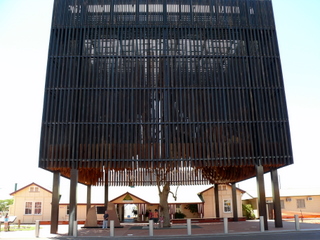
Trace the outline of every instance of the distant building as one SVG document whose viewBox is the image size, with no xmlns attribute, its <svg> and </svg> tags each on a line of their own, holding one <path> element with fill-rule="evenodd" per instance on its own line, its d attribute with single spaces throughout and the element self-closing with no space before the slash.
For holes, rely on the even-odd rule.
<svg viewBox="0 0 320 240">
<path fill-rule="evenodd" d="M 219 208 L 220 214 L 218 214 L 222 217 L 226 217 L 231 218 L 235 215 L 233 213 L 235 208 L 236 210 L 237 208 L 238 216 L 242 216 L 242 204 L 241 200 L 242 194 L 246 192 L 242 190 L 237 188 L 236 195 L 237 193 L 237 205 L 236 209 L 233 205 L 232 198 L 232 189 L 230 185 L 223 184 L 219 185 L 218 184 L 219 195 L 218 193 L 219 201 Z M 202 198 L 204 202 L 204 206 L 203 215 L 204 218 L 213 217 L 217 216 L 215 206 L 216 206 L 215 201 L 216 203 L 214 192 L 214 187 L 210 187 L 199 194 Z"/>
<path fill-rule="evenodd" d="M 10 194 L 14 199 L 13 205 L 10 206 L 9 211 L 9 216 L 17 216 L 16 221 L 21 221 L 21 223 L 35 223 L 36 220 L 44 221 L 50 219 L 51 215 L 52 192 L 35 183 L 32 183 Z"/>
<path fill-rule="evenodd" d="M 282 215 L 282 218 L 293 218 L 296 214 L 301 218 L 320 218 L 320 190 L 304 189 L 280 189 L 280 199 Z M 256 217 L 259 217 L 258 204 L 258 199 L 255 194 L 252 196 L 248 194 L 244 194 L 242 199 L 244 204 L 251 204 L 254 210 Z M 273 206 L 273 199 L 270 193 L 267 193 L 266 198 L 267 210 L 268 214 L 267 215 L 268 219 L 274 219 Z"/>
<path fill-rule="evenodd" d="M 51 206 L 52 192 L 35 183 L 32 183 L 10 194 L 14 198 L 14 202 L 9 211 L 9 216 L 17 216 L 16 221 L 20 221 L 22 223 L 33 223 L 37 220 L 45 222 L 51 221 Z M 190 192 L 189 196 L 177 202 L 172 200 L 169 201 L 170 213 L 171 219 L 174 219 L 176 212 L 180 212 L 186 215 L 186 218 L 215 218 L 216 214 L 214 208 L 215 204 L 214 191 L 214 187 L 211 187 L 199 193 L 195 192 Z M 125 205 L 132 204 L 137 211 L 137 215 L 130 215 L 137 218 L 138 221 L 146 221 L 147 219 L 145 214 L 147 210 L 154 210 L 158 208 L 158 204 L 156 191 L 145 195 L 141 198 L 129 192 L 126 192 L 110 200 L 111 203 L 115 204 L 115 207 L 119 220 L 122 221 L 126 218 L 124 207 Z M 227 217 L 232 218 L 233 212 L 231 186 L 227 185 L 219 185 L 220 217 Z M 59 223 L 67 223 L 69 219 L 69 203 L 59 203 Z M 85 222 L 87 211 L 85 203 L 77 203 L 78 219 L 79 223 Z M 97 207 L 97 217 L 98 221 L 102 221 L 102 216 L 104 212 L 104 203 L 92 203 L 91 205 Z M 243 190 L 237 189 L 237 203 L 238 215 L 242 217 L 241 196 L 244 192 Z M 191 204 L 192 205 L 197 205 L 197 212 L 191 213 L 186 207 Z"/>
</svg>

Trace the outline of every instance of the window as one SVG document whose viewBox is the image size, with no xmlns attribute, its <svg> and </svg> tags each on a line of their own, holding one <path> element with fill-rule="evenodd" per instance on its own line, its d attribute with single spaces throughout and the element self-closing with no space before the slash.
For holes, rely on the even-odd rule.
<svg viewBox="0 0 320 240">
<path fill-rule="evenodd" d="M 221 191 L 226 191 L 227 189 L 226 185 L 218 185 L 218 190 Z"/>
<path fill-rule="evenodd" d="M 305 208 L 305 199 L 297 199 L 297 208 Z"/>
<path fill-rule="evenodd" d="M 39 188 L 34 186 L 32 186 L 31 188 L 30 186 L 29 192 L 39 192 Z"/>
<path fill-rule="evenodd" d="M 42 203 L 40 202 L 35 202 L 34 209 L 34 214 L 38 215 L 42 214 Z"/>
<path fill-rule="evenodd" d="M 96 209 L 97 214 L 104 214 L 105 212 L 105 207 L 103 206 L 97 206 Z"/>
<path fill-rule="evenodd" d="M 26 202 L 25 205 L 25 214 L 28 215 L 33 215 L 31 214 L 37 215 L 41 215 L 42 213 L 42 202 Z"/>
<path fill-rule="evenodd" d="M 224 213 L 231 213 L 232 212 L 231 207 L 231 200 L 224 200 Z"/>
<path fill-rule="evenodd" d="M 284 209 L 285 207 L 285 205 L 284 200 L 280 200 L 281 209 Z"/>
<path fill-rule="evenodd" d="M 28 215 L 32 214 L 32 202 L 26 202 L 25 205 L 25 214 Z"/>
</svg>

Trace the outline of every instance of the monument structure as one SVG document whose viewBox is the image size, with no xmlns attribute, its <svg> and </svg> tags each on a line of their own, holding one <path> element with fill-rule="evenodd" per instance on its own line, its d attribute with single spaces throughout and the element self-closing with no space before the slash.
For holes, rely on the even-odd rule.
<svg viewBox="0 0 320 240">
<path fill-rule="evenodd" d="M 277 169 L 293 163 L 287 108 L 271 0 L 67 0 L 55 0 L 54 4 L 44 99 L 39 166 L 54 173 L 52 219 L 52 232 L 56 232 L 59 183 L 60 175 L 70 178 L 70 222 L 76 219 L 76 187 L 78 182 L 88 186 L 88 210 L 90 206 L 90 185 L 105 185 L 106 207 L 108 199 L 108 186 L 144 186 L 157 184 L 157 177 L 174 185 L 185 185 L 234 183 L 256 176 L 259 190 L 259 214 L 266 217 L 263 174 L 270 171 L 274 188 L 274 210 L 276 218 L 276 226 L 282 227 L 281 213 L 277 177 Z"/>
</svg>

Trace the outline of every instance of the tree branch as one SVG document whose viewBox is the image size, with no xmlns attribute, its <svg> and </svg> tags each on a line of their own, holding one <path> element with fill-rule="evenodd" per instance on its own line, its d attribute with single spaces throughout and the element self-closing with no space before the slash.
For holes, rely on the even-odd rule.
<svg viewBox="0 0 320 240">
<path fill-rule="evenodd" d="M 177 201 L 177 191 L 179 187 L 180 186 L 177 186 L 175 194 L 171 191 L 168 192 L 171 193 L 175 201 Z"/>
</svg>

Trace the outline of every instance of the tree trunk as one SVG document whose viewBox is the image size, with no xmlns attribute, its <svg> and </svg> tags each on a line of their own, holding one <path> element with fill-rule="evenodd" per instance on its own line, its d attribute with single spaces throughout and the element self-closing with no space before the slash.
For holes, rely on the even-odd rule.
<svg viewBox="0 0 320 240">
<path fill-rule="evenodd" d="M 169 210 L 168 201 L 168 197 L 170 190 L 170 184 L 171 183 L 167 182 L 166 183 L 163 187 L 162 191 L 161 191 L 159 186 L 158 186 L 160 201 L 160 212 L 159 216 L 162 217 L 163 217 L 163 227 L 170 227 L 170 221 Z"/>
</svg>

